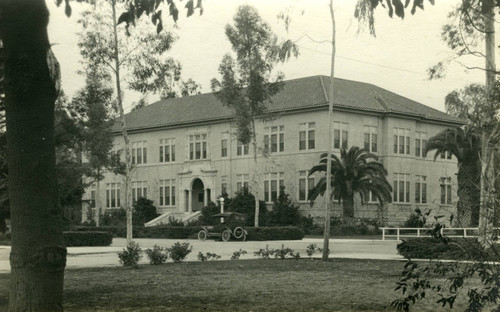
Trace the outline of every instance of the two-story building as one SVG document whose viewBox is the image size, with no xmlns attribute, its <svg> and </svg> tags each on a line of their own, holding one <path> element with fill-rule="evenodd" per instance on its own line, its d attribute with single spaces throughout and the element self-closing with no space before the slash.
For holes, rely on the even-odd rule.
<svg viewBox="0 0 500 312">
<path fill-rule="evenodd" d="M 171 216 L 186 219 L 226 191 L 231 196 L 243 186 L 258 187 L 259 198 L 270 204 L 279 195 L 281 183 L 300 206 L 303 214 L 318 217 L 323 215 L 324 199 L 318 198 L 312 207 L 308 202 L 308 190 L 313 187 L 319 176 L 308 177 L 308 170 L 318 163 L 321 154 L 326 152 L 328 147 L 328 96 L 329 77 L 315 76 L 286 81 L 284 89 L 274 97 L 268 109 L 277 115 L 270 121 L 257 120 L 256 133 L 259 149 L 256 169 L 252 147 L 238 142 L 232 122 L 232 111 L 217 100 L 212 93 L 159 101 L 126 115 L 133 164 L 132 189 L 133 200 L 142 195 L 152 200 L 165 221 Z M 359 146 L 378 155 L 388 172 L 388 179 L 393 186 L 393 202 L 382 207 L 370 198 L 364 203 L 357 197 L 355 207 L 355 217 L 377 219 L 387 224 L 402 223 L 416 207 L 447 215 L 455 212 L 457 162 L 449 155 L 444 155 L 434 162 L 432 156 L 424 158 L 423 152 L 427 139 L 444 129 L 461 125 L 461 121 L 454 117 L 374 85 L 341 79 L 335 79 L 333 126 L 333 139 L 334 153 L 338 153 L 341 147 Z M 86 199 L 100 200 L 104 209 L 120 208 L 124 177 L 108 173 L 101 183 L 101 198 L 97 199 L 94 184 L 86 193 Z M 113 129 L 115 148 L 120 150 L 124 144 L 118 122 Z M 331 214 L 340 216 L 341 208 L 335 203 Z"/>
</svg>

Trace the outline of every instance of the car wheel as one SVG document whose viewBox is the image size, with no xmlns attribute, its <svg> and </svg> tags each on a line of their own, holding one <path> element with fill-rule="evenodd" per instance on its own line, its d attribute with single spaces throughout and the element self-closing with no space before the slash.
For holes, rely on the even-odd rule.
<svg viewBox="0 0 500 312">
<path fill-rule="evenodd" d="M 222 232 L 222 237 L 221 235 L 222 241 L 226 241 L 225 242 L 230 240 L 231 234 L 230 230 L 226 229 Z"/>
<path fill-rule="evenodd" d="M 239 239 L 243 237 L 244 233 L 244 229 L 241 227 L 236 227 L 233 231 L 233 236 L 237 239 Z"/>
<path fill-rule="evenodd" d="M 205 241 L 207 237 L 207 232 L 204 230 L 200 230 L 198 233 L 198 239 L 201 241 Z"/>
</svg>

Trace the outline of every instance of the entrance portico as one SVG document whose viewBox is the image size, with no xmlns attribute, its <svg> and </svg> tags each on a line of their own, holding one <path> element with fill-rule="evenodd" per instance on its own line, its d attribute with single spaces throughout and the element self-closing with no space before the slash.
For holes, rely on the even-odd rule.
<svg viewBox="0 0 500 312">
<path fill-rule="evenodd" d="M 190 214 L 194 212 L 199 211 L 210 202 L 215 191 L 216 179 L 216 171 L 211 163 L 207 161 L 202 163 L 189 163 L 185 165 L 184 170 L 179 172 L 180 190 L 183 190 L 183 195 L 179 204 L 179 211 Z"/>
</svg>

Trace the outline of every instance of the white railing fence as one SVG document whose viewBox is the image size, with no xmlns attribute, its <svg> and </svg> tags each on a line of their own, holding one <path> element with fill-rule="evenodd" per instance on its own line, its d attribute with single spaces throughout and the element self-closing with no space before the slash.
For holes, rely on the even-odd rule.
<svg viewBox="0 0 500 312">
<path fill-rule="evenodd" d="M 428 231 L 432 229 L 428 228 L 419 228 L 389 227 L 382 227 L 382 240 L 386 240 L 386 238 L 396 238 L 396 240 L 400 240 L 400 238 L 419 237 L 429 237 Z M 441 235 L 449 237 L 477 237 L 479 232 L 479 228 L 441 228 Z M 500 228 L 497 227 L 493 229 L 498 232 Z"/>
</svg>

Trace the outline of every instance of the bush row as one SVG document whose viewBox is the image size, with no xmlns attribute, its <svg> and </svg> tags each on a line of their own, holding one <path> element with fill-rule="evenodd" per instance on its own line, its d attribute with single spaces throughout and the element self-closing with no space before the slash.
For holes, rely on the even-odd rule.
<svg viewBox="0 0 500 312">
<path fill-rule="evenodd" d="M 485 251 L 478 242 L 476 238 L 456 238 L 444 240 L 439 238 L 425 237 L 427 238 L 414 238 L 403 241 L 397 245 L 398 253 L 406 258 L 415 259 L 438 259 L 461 260 L 493 260 L 496 258 L 492 250 Z"/>
<path fill-rule="evenodd" d="M 200 226 L 173 226 L 163 225 L 165 226 L 143 227 L 134 227 L 133 234 L 134 238 L 160 238 L 177 239 L 196 238 L 198 233 L 202 227 Z M 304 236 L 304 232 L 297 227 L 293 226 L 288 226 L 284 227 L 261 227 L 257 228 L 253 227 L 245 227 L 248 233 L 247 240 L 261 241 L 266 240 L 301 240 Z M 79 226 L 74 228 L 71 230 L 80 232 L 89 231 L 106 231 L 112 233 L 114 237 L 126 237 L 126 228 L 120 227 L 113 227 L 109 226 L 103 227 L 89 227 Z"/>
<path fill-rule="evenodd" d="M 113 235 L 109 232 L 97 231 L 89 231 L 85 232 L 79 231 L 64 231 L 63 235 L 66 247 L 83 246 L 109 246 L 112 242 Z"/>
</svg>

